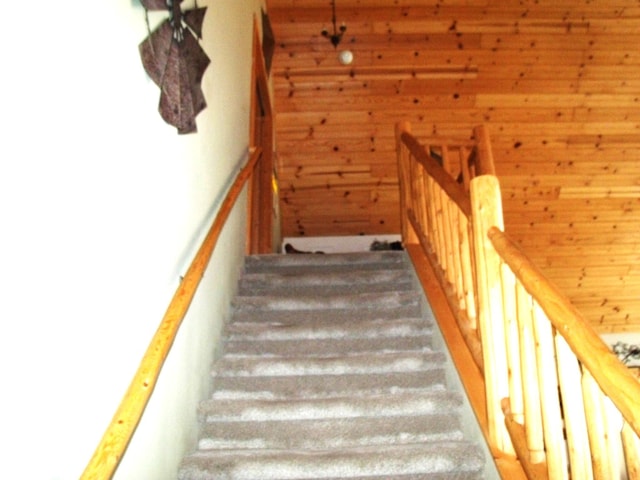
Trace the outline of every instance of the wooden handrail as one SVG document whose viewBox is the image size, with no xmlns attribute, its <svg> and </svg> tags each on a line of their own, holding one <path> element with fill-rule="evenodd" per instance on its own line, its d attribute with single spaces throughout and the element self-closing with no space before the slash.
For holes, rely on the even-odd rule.
<svg viewBox="0 0 640 480">
<path fill-rule="evenodd" d="M 474 133 L 476 144 L 471 155 L 431 138 L 424 147 L 410 133 L 410 124 L 401 121 L 396 129 L 403 236 L 407 248 L 419 245 L 447 296 L 452 311 L 469 351 L 482 353 L 481 365 L 484 379 L 486 434 L 492 450 L 507 455 L 515 454 L 530 478 L 568 479 L 597 478 L 618 478 L 618 470 L 626 468 L 630 478 L 640 478 L 637 460 L 640 456 L 640 384 L 561 291 L 553 285 L 504 232 L 500 189 L 486 130 L 478 126 Z M 470 192 L 471 215 L 464 215 L 458 199 L 459 184 L 451 185 L 453 176 L 458 174 L 456 158 L 461 160 L 463 182 Z M 435 148 L 435 159 L 426 154 Z M 475 304 L 478 311 L 468 314 Z"/>
<path fill-rule="evenodd" d="M 464 190 L 461 185 L 456 182 L 433 157 L 426 152 L 424 148 L 414 136 L 407 132 L 403 132 L 399 137 L 406 146 L 411 154 L 426 170 L 429 174 L 447 194 L 459 207 L 468 218 L 471 214 L 471 206 L 468 194 Z"/>
<path fill-rule="evenodd" d="M 637 403 L 640 398 L 640 383 L 609 349 L 580 313 L 557 287 L 551 283 L 508 236 L 498 228 L 492 227 L 488 233 L 489 238 L 497 251 L 526 289 L 536 300 L 558 332 L 562 335 L 578 359 L 589 371 L 605 394 L 610 398 L 636 433 L 640 436 L 640 410 Z"/>
<path fill-rule="evenodd" d="M 113 418 L 82 475 L 80 480 L 104 480 L 112 477 L 138 425 L 150 397 L 154 389 L 164 362 L 175 339 L 179 328 L 187 312 L 206 269 L 222 230 L 238 197 L 262 154 L 260 147 L 251 152 L 249 160 L 239 173 L 221 205 L 211 227 L 175 293 L 155 334 L 152 339 L 130 384 Z"/>
</svg>

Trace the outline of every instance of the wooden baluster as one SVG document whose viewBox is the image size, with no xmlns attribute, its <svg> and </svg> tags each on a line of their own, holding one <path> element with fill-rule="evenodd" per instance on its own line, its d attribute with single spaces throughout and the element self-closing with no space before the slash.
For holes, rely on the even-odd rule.
<svg viewBox="0 0 640 480">
<path fill-rule="evenodd" d="M 451 260 L 451 233 L 449 230 L 449 214 L 447 204 L 449 200 L 447 194 L 443 189 L 439 189 L 439 203 L 441 215 L 441 230 L 443 241 L 443 248 L 442 263 L 445 273 L 445 277 L 450 284 L 451 282 L 451 267 L 452 269 Z"/>
<path fill-rule="evenodd" d="M 585 402 L 585 406 L 588 434 L 591 452 L 592 463 L 594 476 L 595 480 L 610 480 L 611 466 L 610 468 L 606 440 L 606 430 L 603 411 L 602 394 L 600 389 L 590 372 L 586 368 L 583 372 L 582 383 L 583 395 Z"/>
<path fill-rule="evenodd" d="M 503 228 L 502 208 L 498 180 L 492 176 L 480 176 L 472 180 L 470 194 L 473 219 L 474 256 L 476 265 L 479 311 L 478 317 L 482 346 L 487 402 L 487 415 L 490 443 L 502 452 L 513 454 L 514 452 L 505 424 L 501 404 L 502 399 L 509 395 L 508 377 L 506 353 L 505 328 L 503 318 L 501 293 L 500 270 L 501 261 L 487 234 L 491 227 Z"/>
<path fill-rule="evenodd" d="M 440 223 L 440 218 L 438 214 L 439 186 L 430 176 L 428 182 L 430 186 L 430 209 L 432 221 L 432 241 L 434 252 L 439 263 L 441 265 L 442 249 Z"/>
<path fill-rule="evenodd" d="M 562 336 L 556 333 L 555 339 L 558 375 L 562 400 L 564 421 L 566 433 L 571 479 L 593 480 L 593 474 L 586 422 L 586 415 L 581 386 L 581 372 L 579 362 Z"/>
<path fill-rule="evenodd" d="M 467 147 L 461 147 L 460 152 L 460 157 L 462 178 L 465 191 L 469 192 L 471 177 L 472 179 L 472 173 L 470 170 L 469 164 L 470 160 L 475 153 L 475 150 Z"/>
<path fill-rule="evenodd" d="M 418 193 L 417 188 L 416 176 L 419 175 L 419 165 L 412 156 L 409 165 L 409 193 L 408 200 L 410 204 L 409 210 L 413 213 L 417 220 L 419 216 L 419 211 L 420 205 Z"/>
<path fill-rule="evenodd" d="M 602 393 L 602 399 L 605 427 L 606 434 L 607 456 L 609 463 L 609 478 L 615 479 L 618 478 L 626 478 L 626 470 L 622 440 L 622 435 L 624 420 L 621 413 L 608 396 Z"/>
<path fill-rule="evenodd" d="M 446 267 L 445 269 L 448 282 L 454 286 L 456 285 L 454 275 L 455 275 L 454 250 L 457 246 L 454 242 L 453 234 L 451 230 L 451 218 L 449 206 L 451 202 L 447 194 L 442 190 L 442 199 L 444 230 L 444 238 L 446 250 Z M 441 145 L 442 165 L 445 170 L 449 173 L 451 173 L 452 165 L 447 145 Z"/>
<path fill-rule="evenodd" d="M 486 174 L 495 175 L 495 169 L 493 156 L 489 136 L 488 128 L 484 125 L 481 125 L 474 128 L 474 134 L 477 144 L 476 171 L 476 175 L 484 175 Z"/>
<path fill-rule="evenodd" d="M 509 378 L 509 391 L 510 409 L 515 421 L 524 425 L 523 387 L 522 384 L 522 374 L 520 356 L 519 331 L 517 317 L 516 292 L 516 280 L 515 276 L 511 270 L 506 264 L 502 264 L 501 272 L 501 276 L 503 307 L 505 318 L 507 346 L 507 355 Z"/>
<path fill-rule="evenodd" d="M 431 201 L 428 180 L 429 177 L 428 172 L 424 171 L 421 177 L 421 187 L 423 194 L 422 211 L 421 211 L 423 226 L 423 230 L 422 234 L 425 238 L 429 238 L 430 233 L 431 229 L 431 220 L 429 210 L 429 204 Z"/>
<path fill-rule="evenodd" d="M 544 451 L 544 441 L 542 425 L 542 419 L 538 381 L 538 371 L 535 348 L 535 341 L 533 329 L 533 298 L 525 289 L 519 281 L 516 287 L 516 298 L 519 334 L 523 394 L 524 422 L 529 454 L 529 461 L 533 464 L 541 463 L 546 461 L 546 455 Z"/>
<path fill-rule="evenodd" d="M 445 194 L 440 186 L 436 183 L 434 183 L 434 202 L 436 218 L 436 231 L 438 250 L 438 259 L 441 267 L 446 273 L 447 267 L 447 255 L 445 235 L 445 229 L 446 225 L 444 221 L 443 203 L 442 200 Z"/>
<path fill-rule="evenodd" d="M 396 149 L 398 168 L 398 176 L 400 192 L 400 213 L 402 234 L 403 242 L 411 244 L 418 243 L 417 237 L 410 225 L 407 218 L 407 212 L 411 207 L 409 169 L 409 165 L 411 160 L 409 151 L 404 145 L 401 139 L 401 135 L 405 132 L 410 133 L 411 129 L 410 123 L 405 121 L 396 124 Z"/>
<path fill-rule="evenodd" d="M 449 154 L 448 148 L 446 144 L 444 144 L 439 146 L 439 150 L 441 151 L 441 164 L 445 171 L 451 175 L 452 175 L 452 167 L 451 158 Z"/>
<path fill-rule="evenodd" d="M 477 317 L 475 296 L 474 275 L 472 264 L 472 246 L 469 232 L 470 226 L 467 218 L 462 211 L 458 210 L 459 218 L 460 252 L 464 295 L 465 295 L 465 304 L 467 316 L 470 324 L 469 327 L 473 330 L 477 330 Z"/>
<path fill-rule="evenodd" d="M 566 446 L 564 438 L 562 417 L 559 400 L 559 389 L 557 376 L 556 357 L 552 326 L 546 315 L 534 300 L 533 318 L 534 334 L 536 341 L 536 353 L 538 369 L 538 381 L 540 388 L 545 446 L 549 478 L 553 480 L 568 479 L 568 468 L 565 450 Z"/>
<path fill-rule="evenodd" d="M 583 375 L 583 392 L 584 396 L 588 431 L 594 476 L 597 480 L 625 478 L 624 470 L 623 433 L 623 423 L 621 414 L 611 401 L 602 391 L 590 372 L 585 369 Z"/>
<path fill-rule="evenodd" d="M 415 198 L 414 196 L 415 214 L 416 218 L 420 226 L 419 236 L 424 236 L 427 230 L 426 205 L 427 200 L 425 188 L 425 179 L 426 173 L 423 167 L 419 163 L 414 161 L 414 173 L 413 178 Z"/>
<path fill-rule="evenodd" d="M 437 244 L 437 223 L 435 205 L 435 200 L 434 181 L 428 174 L 425 178 L 427 203 L 426 206 L 426 211 L 428 222 L 427 236 L 431 249 L 438 259 Z"/>
<path fill-rule="evenodd" d="M 625 421 L 622 431 L 622 440 L 624 449 L 625 461 L 627 469 L 628 480 L 640 480 L 640 439 L 631 426 Z"/>
<path fill-rule="evenodd" d="M 451 248 L 452 282 L 455 287 L 455 294 L 458 306 L 462 311 L 466 310 L 465 305 L 465 300 L 461 259 L 460 250 L 461 245 L 460 230 L 460 210 L 453 200 L 448 199 L 449 221 L 449 230 L 451 234 Z"/>
</svg>

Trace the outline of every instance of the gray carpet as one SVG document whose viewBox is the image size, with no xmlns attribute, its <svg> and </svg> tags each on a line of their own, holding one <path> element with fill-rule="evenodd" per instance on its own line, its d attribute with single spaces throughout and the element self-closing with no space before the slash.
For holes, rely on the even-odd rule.
<svg viewBox="0 0 640 480">
<path fill-rule="evenodd" d="M 214 394 L 200 406 L 201 435 L 197 451 L 183 459 L 178 480 L 228 479 L 233 480 L 300 480 L 304 479 L 423 480 L 481 479 L 485 460 L 481 448 L 464 438 L 461 427 L 460 396 L 447 390 L 444 370 L 445 354 L 431 349 L 432 320 L 421 317 L 417 294 L 404 252 L 375 252 L 371 253 L 320 255 L 273 255 L 248 257 L 230 322 L 226 329 L 224 354 L 213 368 Z"/>
</svg>

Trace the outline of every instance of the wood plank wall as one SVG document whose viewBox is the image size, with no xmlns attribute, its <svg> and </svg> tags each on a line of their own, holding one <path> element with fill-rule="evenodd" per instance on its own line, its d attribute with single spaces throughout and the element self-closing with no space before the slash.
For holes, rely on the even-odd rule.
<svg viewBox="0 0 640 480">
<path fill-rule="evenodd" d="M 393 136 L 394 122 L 409 119 L 417 135 L 468 138 L 474 124 L 487 123 L 492 137 L 497 170 L 503 189 L 506 229 L 528 254 L 565 291 L 599 332 L 640 330 L 640 0 L 337 0 L 337 20 L 348 25 L 341 47 L 349 47 L 356 57 L 350 66 L 341 65 L 331 44 L 319 32 L 330 25 L 331 12 L 329 0 L 266 0 L 277 42 L 273 71 L 275 96 L 277 159 L 284 236 L 395 233 L 399 232 L 397 181 Z"/>
</svg>

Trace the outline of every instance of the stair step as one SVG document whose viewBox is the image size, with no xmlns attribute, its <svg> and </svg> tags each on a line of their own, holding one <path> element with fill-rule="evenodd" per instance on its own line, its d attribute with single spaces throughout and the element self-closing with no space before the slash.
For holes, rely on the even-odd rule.
<svg viewBox="0 0 640 480">
<path fill-rule="evenodd" d="M 420 317 L 420 308 L 416 301 L 405 305 L 390 307 L 381 307 L 373 308 L 363 305 L 359 308 L 348 308 L 316 309 L 290 310 L 238 309 L 232 313 L 231 323 L 242 322 L 310 322 L 316 321 L 320 322 L 327 319 L 340 319 L 344 321 L 372 319 L 389 319 L 405 317 Z"/>
<path fill-rule="evenodd" d="M 403 392 L 380 395 L 365 395 L 358 397 L 346 396 L 333 398 L 272 400 L 251 399 L 241 400 L 219 400 L 211 399 L 202 403 L 199 410 L 199 416 L 205 422 L 227 422 L 272 421 L 349 418 L 381 416 L 386 417 L 404 416 L 411 414 L 421 415 L 434 414 L 448 414 L 455 411 L 460 407 L 462 399 L 459 395 L 445 391 L 415 391 L 408 393 Z"/>
<path fill-rule="evenodd" d="M 275 357 L 249 356 L 225 356 L 218 362 L 214 375 L 218 377 L 263 377 L 333 375 L 397 373 L 423 371 L 441 367 L 444 361 L 444 355 L 439 352 L 410 352 L 372 353 L 332 356 Z"/>
<path fill-rule="evenodd" d="M 213 478 L 252 480 L 264 480 L 348 478 L 366 478 L 389 479 L 393 476 L 412 475 L 416 478 L 443 479 L 477 479 L 484 462 L 481 451 L 475 446 L 466 442 L 440 442 L 432 443 L 401 445 L 386 445 L 378 447 L 360 447 L 323 451 L 293 450 L 232 450 L 200 451 L 186 458 L 183 462 L 178 480 L 207 480 Z"/>
<path fill-rule="evenodd" d="M 306 398 L 310 399 L 340 397 L 347 395 L 355 397 L 366 395 L 382 394 L 399 392 L 444 390 L 445 381 L 444 368 L 434 368 L 429 370 L 405 372 L 329 375 L 259 377 L 239 376 L 219 376 L 215 378 L 215 390 L 211 398 L 218 399 L 287 399 Z"/>
<path fill-rule="evenodd" d="M 418 298 L 415 292 L 405 292 L 388 291 L 384 292 L 346 293 L 330 295 L 323 293 L 299 295 L 294 292 L 289 296 L 237 296 L 233 303 L 235 312 L 261 310 L 294 310 L 299 311 L 337 309 L 373 309 L 382 308 L 393 309 L 405 306 L 418 307 Z"/>
<path fill-rule="evenodd" d="M 349 253 L 325 255 L 313 254 L 279 255 L 258 255 L 245 257 L 245 272 L 249 273 L 270 272 L 292 272 L 301 273 L 313 271 L 331 270 L 344 272 L 358 270 L 402 269 L 406 267 L 406 256 L 404 252 L 360 252 L 356 253 Z"/>
<path fill-rule="evenodd" d="M 260 335 L 267 337 L 273 336 L 280 333 L 289 335 L 287 339 L 258 339 L 254 336 L 249 340 L 226 340 L 224 350 L 226 355 L 251 355 L 279 356 L 324 355 L 328 356 L 340 354 L 372 352 L 376 351 L 393 352 L 415 352 L 424 351 L 430 348 L 432 336 L 431 332 L 402 336 L 383 336 L 379 335 L 369 338 L 362 336 L 350 336 L 341 332 L 312 332 L 316 337 L 314 342 L 308 343 L 300 341 L 304 338 L 304 333 L 299 330 L 294 335 L 291 331 L 277 332 L 261 331 Z M 242 338 L 238 335 L 232 334 L 232 338 Z M 368 333 L 363 331 L 362 335 Z"/>
<path fill-rule="evenodd" d="M 413 280 L 412 276 L 405 270 L 364 270 L 337 273 L 333 271 L 325 272 L 312 272 L 303 274 L 283 273 L 256 273 L 243 275 L 239 285 L 239 294 L 244 296 L 267 295 L 286 295 L 311 293 L 320 289 L 326 294 L 336 294 L 344 292 L 346 287 L 352 293 L 395 291 L 403 291 L 411 289 Z"/>
<path fill-rule="evenodd" d="M 179 472 L 179 480 L 225 479 L 234 480 L 480 480 L 485 466 L 484 450 L 465 440 L 461 423 L 462 396 L 446 389 L 445 354 L 432 350 L 433 318 L 425 318 L 421 308 L 421 297 L 415 289 L 404 251 L 367 253 L 322 255 L 318 254 L 274 255 L 248 257 L 224 336 L 224 351 L 212 370 L 213 394 L 201 404 L 198 412 L 201 426 L 198 451 L 184 459 Z"/>
<path fill-rule="evenodd" d="M 230 340 L 254 340 L 258 341 L 273 340 L 288 340 L 292 339 L 309 340 L 332 339 L 374 339 L 379 338 L 382 342 L 385 338 L 396 337 L 412 337 L 432 334 L 432 323 L 419 318 L 367 319 L 354 318 L 350 319 L 330 317 L 320 319 L 310 318 L 283 318 L 278 321 L 244 322 L 235 321 L 226 327 L 226 333 Z"/>
<path fill-rule="evenodd" d="M 456 415 L 438 414 L 425 415 L 413 414 L 406 416 L 315 419 L 287 421 L 216 422 L 207 424 L 202 431 L 199 449 L 231 449 L 254 448 L 281 449 L 302 449 L 319 450 L 372 445 L 407 444 L 425 442 L 462 440 L 462 435 Z"/>
</svg>

